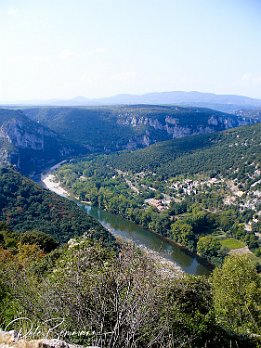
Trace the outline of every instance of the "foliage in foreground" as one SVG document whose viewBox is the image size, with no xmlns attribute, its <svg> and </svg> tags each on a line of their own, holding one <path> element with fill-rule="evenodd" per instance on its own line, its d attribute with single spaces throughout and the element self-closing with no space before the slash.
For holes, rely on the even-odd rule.
<svg viewBox="0 0 261 348">
<path fill-rule="evenodd" d="M 97 345 L 103 347 L 228 347 L 258 347 L 257 337 L 252 334 L 260 335 L 261 320 L 259 311 L 261 303 L 260 288 L 260 278 L 251 259 L 247 257 L 229 257 L 221 269 L 217 269 L 210 279 L 189 276 L 177 277 L 163 276 L 152 260 L 148 259 L 143 253 L 130 245 L 124 245 L 118 256 L 111 250 L 87 238 L 73 239 L 65 246 L 46 253 L 41 247 L 38 238 L 38 244 L 24 244 L 25 238 L 19 237 L 12 246 L 8 246 L 8 239 L 15 239 L 14 234 L 4 231 L 0 251 L 0 317 L 2 326 L 8 325 L 12 319 L 26 317 L 30 320 L 18 320 L 7 328 L 21 328 L 30 335 L 37 336 L 60 337 L 72 342 Z"/>
</svg>

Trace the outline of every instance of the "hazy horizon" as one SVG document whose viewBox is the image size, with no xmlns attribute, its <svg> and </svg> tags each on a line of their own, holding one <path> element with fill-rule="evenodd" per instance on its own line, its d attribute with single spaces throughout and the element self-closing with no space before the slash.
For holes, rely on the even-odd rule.
<svg viewBox="0 0 261 348">
<path fill-rule="evenodd" d="M 192 93 L 209 94 L 219 96 L 223 96 L 221 95 L 234 97 L 250 98 L 256 100 L 261 101 L 261 98 L 257 98 L 246 95 L 230 94 L 231 93 L 225 94 L 214 93 L 210 91 L 203 92 L 201 91 L 152 91 L 150 92 L 138 94 L 130 93 L 120 93 L 112 95 L 107 95 L 102 97 L 92 98 L 82 95 L 77 95 L 70 98 L 50 98 L 46 99 L 42 98 L 34 99 L 15 100 L 11 100 L 4 102 L 0 101 L 0 105 L 17 104 L 17 105 L 22 104 L 20 105 L 26 104 L 35 103 L 39 102 L 41 105 L 41 102 L 45 103 L 47 102 L 64 101 L 77 100 L 78 98 L 82 98 L 90 101 L 91 102 L 99 101 L 104 99 L 104 100 L 117 97 L 123 96 L 127 96 L 140 97 L 152 94 L 176 93 Z M 94 105 L 95 107 L 95 104 L 91 104 Z M 208 101 L 205 102 L 208 103 Z"/>
<path fill-rule="evenodd" d="M 92 99 L 109 97 L 121 94 L 139 95 L 158 92 L 178 91 L 236 95 L 261 99 L 261 39 L 260 2 L 256 0 L 207 1 L 148 0 L 139 1 L 101 0 L 78 0 L 67 2 L 61 0 L 38 2 L 31 0 L 1 0 L 0 5 L 0 42 L 1 46 L 0 65 L 0 103 L 38 100 L 71 99 L 80 96 Z"/>
</svg>

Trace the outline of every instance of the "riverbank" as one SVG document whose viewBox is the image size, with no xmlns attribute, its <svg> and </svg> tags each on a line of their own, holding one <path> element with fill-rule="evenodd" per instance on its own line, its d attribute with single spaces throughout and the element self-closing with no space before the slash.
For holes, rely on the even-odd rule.
<svg viewBox="0 0 261 348">
<path fill-rule="evenodd" d="M 55 176 L 52 173 L 57 169 L 63 164 L 67 161 L 61 161 L 50 168 L 45 172 L 41 173 L 40 177 L 44 187 L 57 194 L 64 197 L 69 197 L 69 195 L 68 191 L 63 188 L 60 183 L 55 180 Z"/>
<path fill-rule="evenodd" d="M 175 278 L 180 277 L 185 274 L 181 267 L 166 259 L 162 257 L 156 252 L 152 250 L 151 250 L 144 246 L 145 247 L 140 247 L 147 256 L 149 258 L 154 261 L 155 264 L 161 275 L 165 278 Z"/>
</svg>

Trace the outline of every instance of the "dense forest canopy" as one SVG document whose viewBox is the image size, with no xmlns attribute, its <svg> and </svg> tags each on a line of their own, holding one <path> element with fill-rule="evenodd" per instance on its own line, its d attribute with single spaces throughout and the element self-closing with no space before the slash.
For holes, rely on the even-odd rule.
<svg viewBox="0 0 261 348">
<path fill-rule="evenodd" d="M 16 231 L 30 231 L 35 230 L 47 233 L 53 236 L 60 242 L 64 242 L 76 235 L 81 235 L 88 232 L 94 238 L 98 240 L 103 240 L 105 244 L 109 245 L 114 243 L 114 239 L 110 233 L 101 226 L 98 222 L 88 215 L 79 207 L 75 203 L 50 192 L 31 181 L 14 170 L 10 168 L 0 168 L 0 220 L 4 221 L 8 227 Z"/>
<path fill-rule="evenodd" d="M 191 175 L 199 173 L 218 173 L 228 176 L 233 176 L 233 171 L 238 170 L 247 172 L 243 179 L 249 179 L 248 173 L 250 174 L 257 169 L 253 164 L 261 165 L 261 154 L 260 150 L 261 142 L 261 124 L 257 124 L 252 126 L 233 129 L 225 132 L 208 135 L 200 135 L 156 144 L 144 149 L 133 152 L 119 154 L 105 158 L 106 163 L 116 168 L 138 172 L 145 170 L 150 170 L 165 177 L 173 177 L 179 175 Z M 238 172 L 237 175 L 240 179 Z"/>
</svg>

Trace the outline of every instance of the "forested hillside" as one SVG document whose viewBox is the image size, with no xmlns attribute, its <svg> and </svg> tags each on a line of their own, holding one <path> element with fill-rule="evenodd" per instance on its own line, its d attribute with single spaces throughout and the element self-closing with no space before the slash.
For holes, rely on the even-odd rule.
<svg viewBox="0 0 261 348">
<path fill-rule="evenodd" d="M 225 256 L 237 249 L 242 249 L 241 252 L 254 252 L 257 256 L 261 256 L 260 225 L 261 206 L 260 202 L 261 172 L 260 144 L 261 134 L 261 124 L 243 127 L 216 134 L 198 136 L 165 142 L 151 146 L 145 149 L 132 152 L 127 152 L 106 156 L 91 157 L 85 160 L 72 162 L 60 168 L 56 174 L 58 180 L 74 194 L 82 200 L 101 207 L 114 213 L 119 214 L 181 244 L 205 257 L 215 264 L 221 263 Z"/>
<path fill-rule="evenodd" d="M 246 181 L 251 183 L 251 175 L 260 170 L 261 156 L 261 123 L 250 127 L 242 127 L 222 133 L 217 133 L 209 135 L 203 135 L 190 137 L 173 141 L 159 143 L 138 151 L 107 157 L 107 164 L 123 170 L 129 170 L 135 172 L 139 172 L 143 170 L 150 170 L 165 178 L 172 177 L 179 175 L 191 175 L 199 173 L 207 173 L 211 175 L 220 174 L 230 178 L 236 178 L 244 183 Z"/>
<path fill-rule="evenodd" d="M 25 109 L 24 113 L 33 120 L 48 127 L 67 139 L 70 139 L 86 146 L 92 151 L 97 152 L 110 152 L 125 149 L 135 149 L 146 146 L 160 141 L 198 134 L 210 133 L 246 124 L 258 122 L 257 117 L 244 117 L 224 113 L 209 109 L 192 107 L 162 106 L 138 105 L 131 106 L 89 107 L 76 108 L 68 107 L 54 107 L 50 108 L 46 107 Z"/>
<path fill-rule="evenodd" d="M 114 239 L 110 233 L 106 230 L 95 220 L 89 216 L 80 208 L 76 204 L 51 192 L 42 188 L 30 180 L 24 177 L 12 169 L 0 168 L 0 221 L 5 222 L 9 229 L 21 232 L 34 230 L 44 232 L 53 236 L 60 242 L 66 242 L 69 238 L 86 233 L 96 240 L 101 240 L 107 245 L 113 245 Z"/>
</svg>

